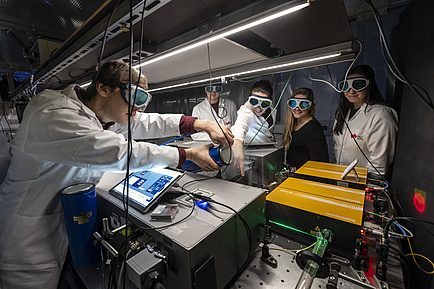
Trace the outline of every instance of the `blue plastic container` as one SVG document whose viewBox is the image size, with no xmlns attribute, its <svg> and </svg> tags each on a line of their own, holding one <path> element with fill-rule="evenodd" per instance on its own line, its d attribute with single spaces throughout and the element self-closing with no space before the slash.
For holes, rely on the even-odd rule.
<svg viewBox="0 0 434 289">
<path fill-rule="evenodd" d="M 231 150 L 227 149 L 224 148 L 226 147 L 220 146 L 215 146 L 209 149 L 209 154 L 212 159 L 220 166 L 222 166 L 229 165 L 232 159 L 231 154 Z M 180 167 L 184 170 L 189 171 L 194 171 L 201 170 L 201 169 L 198 165 L 193 162 L 189 160 L 188 160 Z"/>
<path fill-rule="evenodd" d="M 99 247 L 93 245 L 95 239 L 92 234 L 96 230 L 97 206 L 97 199 L 95 189 L 95 185 L 91 183 L 81 183 L 66 187 L 61 192 L 61 197 L 66 227 L 68 235 L 69 247 L 74 267 L 81 268 L 93 265 L 100 260 L 100 256 Z"/>
</svg>

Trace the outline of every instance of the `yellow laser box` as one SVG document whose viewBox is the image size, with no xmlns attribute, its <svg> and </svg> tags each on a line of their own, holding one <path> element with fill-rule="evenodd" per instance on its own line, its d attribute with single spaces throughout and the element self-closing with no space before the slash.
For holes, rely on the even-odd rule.
<svg viewBox="0 0 434 289">
<path fill-rule="evenodd" d="M 316 162 L 309 162 L 296 171 L 295 177 L 290 177 L 268 194 L 266 207 L 268 224 L 276 231 L 291 239 L 308 244 L 315 240 L 309 234 L 314 235 L 318 230 L 329 229 L 334 233 L 331 246 L 347 257 L 351 257 L 354 251 L 356 238 L 360 235 L 360 231 L 363 220 L 363 213 L 365 198 L 365 191 L 363 190 L 335 185 L 337 178 L 330 180 L 327 176 L 339 175 L 339 179 L 346 166 L 342 166 L 337 169 L 331 164 Z M 360 178 L 360 182 L 349 180 L 364 188 L 366 181 L 367 168 L 355 167 Z M 304 173 L 308 170 L 311 175 L 297 174 L 300 170 Z M 319 181 L 308 180 L 309 176 Z M 331 170 L 329 164 L 334 169 L 336 173 Z M 301 175 L 305 178 L 297 178 Z"/>
<path fill-rule="evenodd" d="M 353 169 L 355 169 L 359 178 L 359 181 L 357 181 L 353 170 L 343 179 L 341 179 L 341 175 L 345 170 L 347 166 L 345 165 L 335 164 L 322 162 L 312 161 L 308 161 L 301 167 L 295 172 L 295 177 L 320 182 L 327 183 L 339 186 L 348 187 L 364 190 L 367 182 L 367 167 L 361 167 L 357 166 Z"/>
</svg>

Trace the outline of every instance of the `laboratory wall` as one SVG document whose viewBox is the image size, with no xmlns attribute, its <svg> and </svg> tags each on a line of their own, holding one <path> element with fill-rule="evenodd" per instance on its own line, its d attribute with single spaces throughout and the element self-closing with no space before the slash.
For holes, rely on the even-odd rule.
<svg viewBox="0 0 434 289">
<path fill-rule="evenodd" d="M 397 83 L 396 88 L 395 101 L 401 104 L 399 130 L 392 182 L 396 190 L 396 195 L 402 207 L 402 215 L 432 222 L 434 221 L 434 204 L 433 200 L 434 184 L 434 110 L 425 104 L 408 86 Z M 409 81 L 429 91 L 432 101 L 434 88 L 434 60 L 433 56 L 434 46 L 434 35 L 433 31 L 434 21 L 432 14 L 434 10 L 434 2 L 428 0 L 412 1 L 402 15 L 396 33 L 397 39 L 394 46 L 398 60 L 399 66 Z M 423 257 L 434 260 L 434 234 L 434 225 L 420 222 L 411 222 L 411 228 L 415 236 L 409 240 L 414 253 L 418 255 L 414 257 L 420 268 L 415 263 L 413 258 L 409 255 L 410 279 L 411 288 L 434 288 L 433 275 L 434 271 L 433 264 Z M 404 242 L 405 254 L 411 253 L 408 242 Z"/>
<path fill-rule="evenodd" d="M 222 97 L 234 100 L 238 108 L 247 100 L 251 87 L 256 80 L 267 79 L 271 81 L 274 89 L 273 102 L 277 107 L 277 121 L 274 133 L 277 142 L 281 145 L 286 115 L 288 111 L 287 100 L 296 89 L 306 87 L 313 89 L 316 108 L 316 118 L 322 124 L 327 141 L 330 157 L 332 150 L 332 131 L 339 95 L 330 85 L 336 86 L 344 76 L 351 63 L 346 62 L 325 66 L 315 67 L 308 69 L 269 74 L 259 76 L 238 78 L 215 82 L 212 84 L 221 84 L 223 88 Z M 356 52 L 360 52 L 354 65 L 367 64 L 374 68 L 378 86 L 383 97 L 392 105 L 393 97 L 393 89 L 389 93 L 388 70 L 386 62 L 382 56 L 378 29 L 372 14 L 367 13 L 365 17 L 352 20 L 351 29 L 356 40 L 355 45 Z M 160 93 L 154 93 L 154 99 L 146 111 L 155 112 L 165 112 L 180 113 L 191 115 L 193 107 L 205 98 L 204 86 L 209 84 L 205 84 L 196 87 Z M 389 43 L 391 42 L 393 28 L 399 23 L 399 11 L 382 15 L 382 24 L 384 32 Z"/>
</svg>

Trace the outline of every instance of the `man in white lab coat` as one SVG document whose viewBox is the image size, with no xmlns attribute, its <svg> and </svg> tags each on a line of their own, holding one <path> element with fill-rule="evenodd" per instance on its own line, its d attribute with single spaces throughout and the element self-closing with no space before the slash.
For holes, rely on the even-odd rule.
<svg viewBox="0 0 434 289">
<path fill-rule="evenodd" d="M 192 115 L 193 117 L 197 117 L 199 119 L 210 120 L 229 127 L 229 128 L 235 123 L 237 115 L 237 108 L 235 102 L 229 99 L 220 97 L 222 90 L 222 86 L 218 85 L 211 86 L 205 86 L 205 92 L 207 96 L 202 102 L 198 104 L 193 108 Z M 204 132 L 199 132 L 192 135 L 193 140 L 199 140 L 210 141 L 210 138 L 208 134 Z"/>
<path fill-rule="evenodd" d="M 129 117 L 134 137 L 141 139 L 179 135 L 199 130 L 207 132 L 214 142 L 226 145 L 234 140 L 228 127 L 223 127 L 227 140 L 219 128 L 214 122 L 178 115 L 145 114 L 138 111 L 147 105 L 151 97 L 146 91 L 147 85 L 146 79 L 135 70 L 131 72 L 131 80 L 129 80 L 129 65 L 118 61 L 111 61 L 103 64 L 91 85 L 85 91 L 76 86 L 72 85 L 61 91 L 46 90 L 34 97 L 25 110 L 23 120 L 11 145 L 13 154 L 12 160 L 6 179 L 0 186 L 0 288 L 6 289 L 13 288 L 57 288 L 58 282 L 68 249 L 68 244 L 59 191 L 70 185 L 85 182 L 97 183 L 104 171 L 121 172 L 127 169 L 128 144 L 126 139 Z M 208 146 L 185 150 L 167 146 L 161 147 L 149 143 L 132 141 L 130 171 L 136 171 L 158 165 L 175 167 L 184 163 L 186 159 L 193 161 L 207 171 L 220 169 L 209 156 Z M 108 124 L 117 123 L 108 129 Z"/>
<path fill-rule="evenodd" d="M 274 142 L 274 137 L 273 132 L 276 120 L 276 110 L 274 110 L 272 103 L 273 88 L 271 82 L 267 80 L 258 80 L 253 85 L 248 100 L 241 106 L 237 113 L 237 120 L 232 129 L 234 136 L 234 144 L 232 148 L 234 156 L 234 166 L 240 169 L 241 176 L 245 176 L 244 165 L 244 146 L 252 144 L 270 143 Z"/>
</svg>

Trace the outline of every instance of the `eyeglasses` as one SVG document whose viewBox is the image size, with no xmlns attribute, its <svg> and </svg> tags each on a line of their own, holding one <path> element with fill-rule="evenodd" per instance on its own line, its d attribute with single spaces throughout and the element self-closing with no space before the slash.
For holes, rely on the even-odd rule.
<svg viewBox="0 0 434 289">
<path fill-rule="evenodd" d="M 136 85 L 137 84 L 124 83 L 118 82 L 120 83 L 112 84 L 104 84 L 107 85 L 114 85 L 120 88 L 121 95 L 125 102 L 126 102 L 131 106 L 135 107 L 136 108 L 140 108 L 145 109 L 150 102 L 152 98 L 151 94 L 141 87 Z M 129 89 L 130 85 L 131 87 L 132 96 L 129 95 Z"/>
<path fill-rule="evenodd" d="M 249 98 L 249 102 L 253 107 L 257 107 L 259 104 L 262 109 L 265 109 L 271 106 L 272 102 L 271 100 L 265 97 L 262 97 L 258 95 L 252 94 Z"/>
<path fill-rule="evenodd" d="M 302 98 L 289 98 L 287 102 L 288 106 L 292 109 L 296 109 L 297 106 L 300 110 L 305 110 L 311 107 L 312 103 L 310 100 Z"/>
<path fill-rule="evenodd" d="M 351 88 L 356 91 L 360 91 L 365 89 L 369 84 L 369 79 L 363 78 L 354 78 L 350 79 L 347 79 L 344 83 L 344 81 L 339 82 L 338 85 L 338 89 L 344 92 L 348 92 Z"/>
<path fill-rule="evenodd" d="M 222 86 L 206 86 L 205 89 L 206 92 L 211 93 L 213 92 L 220 93 L 222 92 Z"/>
</svg>

